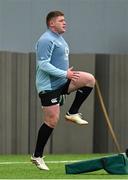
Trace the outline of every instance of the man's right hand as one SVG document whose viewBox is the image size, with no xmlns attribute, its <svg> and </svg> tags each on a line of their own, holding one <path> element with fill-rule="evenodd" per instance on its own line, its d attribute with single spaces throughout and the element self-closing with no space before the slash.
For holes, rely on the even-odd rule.
<svg viewBox="0 0 128 180">
<path fill-rule="evenodd" d="M 80 76 L 78 71 L 73 71 L 73 67 L 72 67 L 68 69 L 67 72 L 67 78 L 70 79 L 75 82 L 76 81 L 78 80 Z"/>
</svg>

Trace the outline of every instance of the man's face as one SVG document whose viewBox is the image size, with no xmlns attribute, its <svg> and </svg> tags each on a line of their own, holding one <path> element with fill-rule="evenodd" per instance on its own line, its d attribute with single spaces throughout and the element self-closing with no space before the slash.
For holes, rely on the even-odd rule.
<svg viewBox="0 0 128 180">
<path fill-rule="evenodd" d="M 60 16 L 56 17 L 52 19 L 51 20 L 49 24 L 53 31 L 58 33 L 61 34 L 65 32 L 66 30 L 66 24 L 64 16 Z"/>
</svg>

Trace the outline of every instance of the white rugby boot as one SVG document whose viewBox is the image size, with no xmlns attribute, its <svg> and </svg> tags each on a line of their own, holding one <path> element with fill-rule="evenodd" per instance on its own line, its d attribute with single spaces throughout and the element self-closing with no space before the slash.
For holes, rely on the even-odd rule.
<svg viewBox="0 0 128 180">
<path fill-rule="evenodd" d="M 44 170 L 49 170 L 49 169 L 45 163 L 43 158 L 39 157 L 37 157 L 31 156 L 31 162 L 36 165 L 39 169 Z"/>
<path fill-rule="evenodd" d="M 67 113 L 65 116 L 66 120 L 69 121 L 73 122 L 80 125 L 86 125 L 89 123 L 87 121 L 82 119 L 82 114 L 81 113 L 71 114 Z"/>
</svg>

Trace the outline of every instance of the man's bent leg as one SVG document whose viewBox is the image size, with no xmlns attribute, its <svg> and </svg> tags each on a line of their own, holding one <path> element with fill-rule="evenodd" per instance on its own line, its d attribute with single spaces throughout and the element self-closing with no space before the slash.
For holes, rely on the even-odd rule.
<svg viewBox="0 0 128 180">
<path fill-rule="evenodd" d="M 95 84 L 95 79 L 91 74 L 82 72 L 78 72 L 80 73 L 80 77 L 76 82 L 72 82 L 72 80 L 69 86 L 69 92 L 76 90 L 77 90 L 75 98 L 70 108 L 68 113 L 66 115 L 66 119 L 69 120 L 74 121 L 74 119 L 76 123 L 81 124 L 88 124 L 88 122 L 87 121 L 83 121 L 81 117 L 80 113 L 78 113 L 79 109 L 83 103 L 89 95 L 91 92 Z"/>
</svg>

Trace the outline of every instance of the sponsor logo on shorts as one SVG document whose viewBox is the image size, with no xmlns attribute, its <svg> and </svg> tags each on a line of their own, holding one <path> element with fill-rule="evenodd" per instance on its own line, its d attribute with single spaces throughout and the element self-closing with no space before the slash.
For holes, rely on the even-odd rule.
<svg viewBox="0 0 128 180">
<path fill-rule="evenodd" d="M 53 104 L 57 102 L 58 102 L 57 99 L 58 98 L 55 98 L 51 99 L 51 101 Z"/>
</svg>

